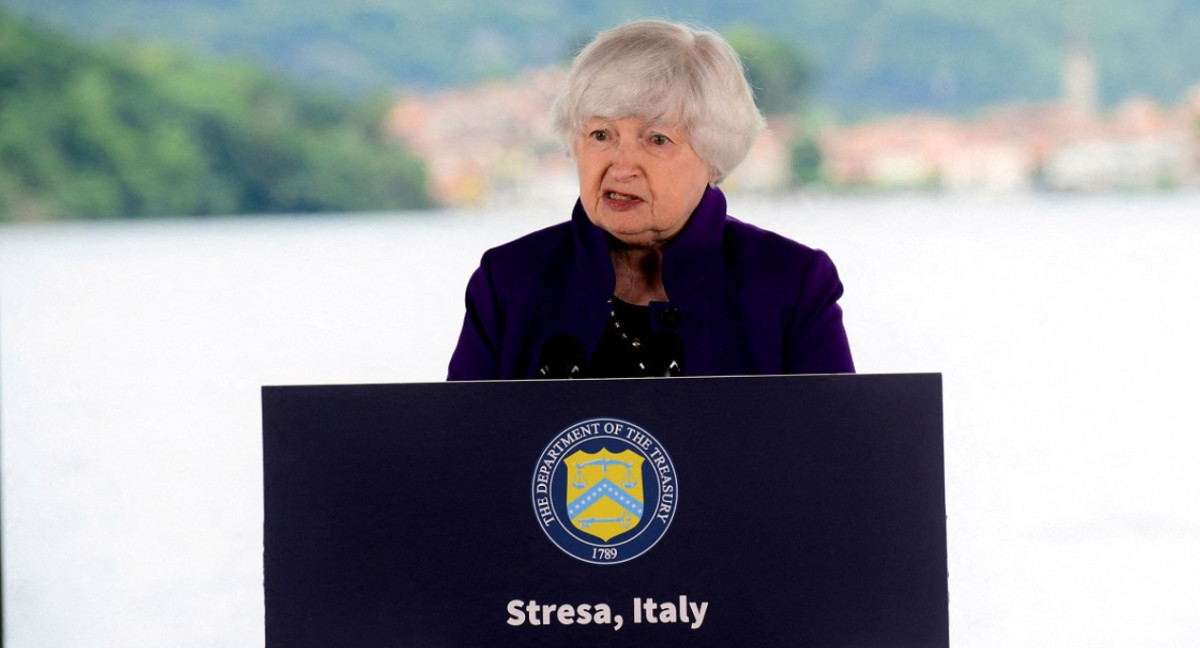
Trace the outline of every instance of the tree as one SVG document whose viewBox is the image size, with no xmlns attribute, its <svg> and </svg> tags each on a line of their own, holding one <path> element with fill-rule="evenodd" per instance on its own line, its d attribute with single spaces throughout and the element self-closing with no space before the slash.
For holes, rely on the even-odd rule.
<svg viewBox="0 0 1200 648">
<path fill-rule="evenodd" d="M 823 157 L 816 141 L 808 137 L 804 137 L 791 144 L 789 158 L 792 182 L 797 185 L 802 186 L 816 183 L 822 180 Z"/>
<path fill-rule="evenodd" d="M 814 73 L 814 66 L 809 56 L 805 54 L 790 40 L 767 33 L 756 27 L 745 25 L 738 25 L 725 30 L 726 38 L 742 58 L 749 83 L 754 90 L 758 107 L 766 114 L 794 113 L 801 107 L 802 101 L 811 89 Z"/>
<path fill-rule="evenodd" d="M 39 218 L 99 218 L 285 212 L 389 210 L 428 206 L 423 165 L 402 147 L 386 144 L 378 128 L 383 116 L 382 105 L 363 106 L 279 80 L 257 67 L 232 62 L 204 63 L 171 51 L 127 43 L 88 47 L 0 14 L 0 220 Z"/>
</svg>

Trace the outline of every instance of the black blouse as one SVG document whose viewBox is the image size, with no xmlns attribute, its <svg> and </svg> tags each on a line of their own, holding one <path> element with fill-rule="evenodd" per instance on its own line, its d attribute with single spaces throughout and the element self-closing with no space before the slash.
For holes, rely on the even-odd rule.
<svg viewBox="0 0 1200 648">
<path fill-rule="evenodd" d="M 643 377 L 656 376 L 683 376 L 684 362 L 683 344 L 679 337 L 669 332 L 654 333 L 651 329 L 650 307 L 630 304 L 613 297 L 609 301 L 611 308 L 609 321 L 585 372 L 586 377 L 595 378 Z"/>
</svg>

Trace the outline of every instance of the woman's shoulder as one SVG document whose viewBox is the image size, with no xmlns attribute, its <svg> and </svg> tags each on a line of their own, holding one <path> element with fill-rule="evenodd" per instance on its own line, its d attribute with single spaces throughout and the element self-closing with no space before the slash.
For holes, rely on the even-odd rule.
<svg viewBox="0 0 1200 648">
<path fill-rule="evenodd" d="M 801 269 L 807 268 L 815 263 L 832 265 L 827 254 L 821 250 L 804 244 L 773 231 L 746 222 L 729 215 L 726 220 L 725 233 L 726 243 L 737 257 L 740 263 L 772 267 L 782 270 Z"/>
<path fill-rule="evenodd" d="M 562 222 L 524 235 L 516 239 L 489 249 L 483 254 L 483 265 L 495 268 L 513 269 L 538 267 L 539 262 L 549 262 L 562 255 L 570 253 L 572 241 L 570 223 Z"/>
</svg>

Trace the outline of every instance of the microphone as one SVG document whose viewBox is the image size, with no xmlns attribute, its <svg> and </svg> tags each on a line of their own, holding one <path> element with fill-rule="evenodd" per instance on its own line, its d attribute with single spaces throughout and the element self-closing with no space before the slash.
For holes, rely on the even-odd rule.
<svg viewBox="0 0 1200 648">
<path fill-rule="evenodd" d="M 580 341 L 568 335 L 555 335 L 544 343 L 538 362 L 537 377 L 547 379 L 566 379 L 583 377 L 583 368 L 586 363 L 586 350 Z"/>
<path fill-rule="evenodd" d="M 658 362 L 656 374 L 665 377 L 676 377 L 684 375 L 685 352 L 683 343 L 680 337 L 672 332 L 663 331 L 656 334 L 654 348 L 656 352 Z"/>
</svg>

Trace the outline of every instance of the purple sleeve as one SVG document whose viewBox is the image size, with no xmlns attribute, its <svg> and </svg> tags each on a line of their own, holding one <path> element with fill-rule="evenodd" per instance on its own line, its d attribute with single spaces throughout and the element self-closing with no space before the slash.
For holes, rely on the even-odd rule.
<svg viewBox="0 0 1200 648">
<path fill-rule="evenodd" d="M 788 373 L 854 373 L 854 367 L 838 301 L 843 293 L 843 287 L 833 263 L 823 251 L 817 250 L 802 280 L 796 306 L 787 330 L 784 342 L 784 370 Z"/>
<path fill-rule="evenodd" d="M 466 312 L 458 343 L 450 361 L 447 379 L 452 381 L 467 380 L 494 380 L 499 378 L 500 357 L 499 344 L 501 332 L 501 312 L 492 284 L 486 255 L 482 263 L 469 280 L 466 293 Z"/>
</svg>

